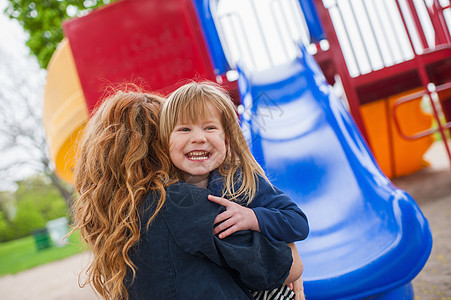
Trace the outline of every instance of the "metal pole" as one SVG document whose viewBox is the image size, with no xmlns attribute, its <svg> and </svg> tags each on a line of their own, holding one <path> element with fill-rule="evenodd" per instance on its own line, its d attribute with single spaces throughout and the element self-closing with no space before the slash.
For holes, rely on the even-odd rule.
<svg viewBox="0 0 451 300">
<path fill-rule="evenodd" d="M 345 30 L 344 31 L 346 38 L 348 41 L 350 46 L 354 61 L 357 67 L 360 76 L 362 73 L 362 71 L 359 64 L 357 60 L 357 56 L 353 46 L 353 44 L 349 36 L 348 29 L 348 27 L 345 21 L 344 20 L 343 14 L 341 10 L 339 5 L 335 2 L 335 7 L 337 10 L 339 14 L 341 23 L 342 23 Z"/>
<path fill-rule="evenodd" d="M 271 15 L 276 26 L 277 31 L 280 38 L 280 43 L 281 41 L 282 48 L 287 59 L 288 61 L 289 56 L 288 52 L 283 42 L 282 35 L 282 31 L 280 27 L 279 22 L 277 22 L 275 12 L 275 3 L 277 3 L 273 0 L 271 3 L 271 7 L 274 8 Z M 289 29 L 289 26 L 287 22 L 286 18 L 282 18 L 284 19 L 284 23 L 288 33 L 289 37 L 293 38 Z M 280 11 L 283 16 L 283 9 L 279 4 Z M 278 1 L 280 0 L 276 0 Z"/>
<path fill-rule="evenodd" d="M 440 134 L 444 143 L 445 148 L 450 161 L 450 169 L 451 167 L 451 152 L 447 142 L 447 140 L 444 129 L 441 123 L 438 111 L 432 98 L 431 93 L 429 90 L 428 85 L 430 81 L 426 72 L 424 64 L 421 60 L 420 56 L 414 51 L 414 59 L 417 65 L 417 70 L 419 74 L 422 83 L 430 99 L 431 105 L 433 109 L 433 113 L 436 120 L 437 121 Z M 396 3 L 401 14 L 402 20 L 404 25 L 407 31 L 407 27 L 405 19 L 401 11 L 399 0 L 396 0 Z M 408 34 L 410 44 L 413 48 L 413 45 L 410 34 Z"/>
<path fill-rule="evenodd" d="M 343 53 L 336 34 L 334 30 L 332 30 L 333 24 L 328 10 L 326 9 L 322 0 L 315 0 L 320 16 L 323 21 L 327 36 L 332 49 L 337 49 L 336 55 L 332 55 L 332 60 L 337 69 L 339 75 L 341 79 L 346 96 L 348 100 L 351 113 L 359 129 L 367 143 L 369 146 L 369 140 L 359 108 L 359 98 L 355 88 L 355 84 L 353 83 L 348 71 L 346 63 L 342 53 Z"/>
<path fill-rule="evenodd" d="M 373 26 L 373 22 L 371 20 L 369 15 L 367 6 L 366 1 L 362 1 L 362 4 L 364 8 L 365 14 L 365 16 L 368 20 L 372 35 L 373 35 L 375 41 L 379 56 L 381 60 L 383 65 L 385 65 L 384 62 L 382 55 L 382 51 L 378 41 L 376 37 L 376 34 Z"/>
<path fill-rule="evenodd" d="M 264 43 L 266 52 L 271 66 L 274 66 L 274 62 L 273 61 L 269 50 L 269 46 L 266 39 L 262 28 L 262 24 L 260 20 L 259 16 L 257 12 L 255 4 L 253 0 L 250 0 L 251 5 L 255 15 L 257 23 L 257 26 L 259 30 Z"/>
<path fill-rule="evenodd" d="M 359 37 L 363 46 L 366 57 L 366 58 L 371 69 L 373 70 L 370 57 L 369 50 L 367 45 L 365 41 L 360 27 L 358 22 L 354 7 L 352 3 L 353 2 L 348 2 L 351 9 L 351 12 L 357 26 L 357 31 L 359 35 Z"/>
<path fill-rule="evenodd" d="M 386 44 L 390 54 L 390 56 L 392 59 L 393 64 L 395 64 L 395 53 L 393 49 L 392 45 L 387 38 L 388 35 L 385 27 L 382 22 L 382 20 L 380 16 L 380 13 L 378 9 L 374 9 L 375 14 L 378 22 L 379 22 L 380 26 L 381 30 L 382 28 L 383 33 L 381 36 L 381 38 L 385 41 L 385 45 Z M 384 65 L 385 67 L 385 64 L 383 60 Z M 380 0 L 376 0 L 378 1 Z"/>
</svg>

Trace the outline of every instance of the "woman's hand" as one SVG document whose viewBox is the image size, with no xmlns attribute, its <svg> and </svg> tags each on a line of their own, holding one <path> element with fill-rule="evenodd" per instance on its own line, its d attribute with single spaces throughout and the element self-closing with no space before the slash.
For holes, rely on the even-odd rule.
<svg viewBox="0 0 451 300">
<path fill-rule="evenodd" d="M 254 212 L 252 209 L 242 206 L 234 202 L 228 200 L 224 198 L 209 195 L 208 198 L 209 200 L 218 204 L 225 207 L 227 210 L 219 214 L 214 220 L 214 224 L 217 225 L 214 229 L 214 233 L 215 235 L 219 233 L 218 237 L 222 239 L 237 231 L 246 230 L 260 231 L 258 221 Z"/>
<path fill-rule="evenodd" d="M 300 278 L 298 279 L 291 284 L 293 292 L 294 290 L 295 296 L 295 300 L 305 300 L 304 290 L 303 286 L 303 282 L 302 277 L 298 277 Z"/>
</svg>

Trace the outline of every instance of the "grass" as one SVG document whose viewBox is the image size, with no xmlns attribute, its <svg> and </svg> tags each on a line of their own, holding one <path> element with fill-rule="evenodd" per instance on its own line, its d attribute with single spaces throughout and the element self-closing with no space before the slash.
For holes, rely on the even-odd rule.
<svg viewBox="0 0 451 300">
<path fill-rule="evenodd" d="M 9 274 L 13 274 L 41 265 L 68 257 L 80 253 L 86 249 L 80 242 L 78 234 L 75 233 L 70 236 L 68 244 L 62 247 L 57 247 L 53 246 L 47 249 L 37 250 L 36 244 L 33 236 L 31 236 L 16 240 L 0 244 L 0 277 Z"/>
</svg>

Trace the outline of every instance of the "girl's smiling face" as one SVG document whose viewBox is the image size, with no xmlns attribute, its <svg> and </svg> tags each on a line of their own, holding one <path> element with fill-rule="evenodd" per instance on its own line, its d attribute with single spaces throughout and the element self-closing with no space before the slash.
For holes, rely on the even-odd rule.
<svg viewBox="0 0 451 300">
<path fill-rule="evenodd" d="M 189 183 L 202 187 L 206 187 L 210 172 L 217 168 L 224 162 L 227 152 L 227 148 L 224 129 L 222 125 L 220 113 L 213 105 L 207 103 L 206 110 L 210 113 L 204 118 L 200 118 L 194 121 L 187 121 L 186 118 L 179 118 L 170 136 L 169 143 L 169 155 L 174 165 L 183 172 L 183 180 Z"/>
</svg>

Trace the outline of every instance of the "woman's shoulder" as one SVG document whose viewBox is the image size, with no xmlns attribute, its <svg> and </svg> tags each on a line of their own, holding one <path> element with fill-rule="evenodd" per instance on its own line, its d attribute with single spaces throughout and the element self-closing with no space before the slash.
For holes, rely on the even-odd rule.
<svg viewBox="0 0 451 300">
<path fill-rule="evenodd" d="M 188 207 L 193 205 L 200 201 L 203 198 L 207 198 L 209 191 L 181 181 L 171 183 L 165 187 L 165 204 L 162 210 L 165 210 L 167 206 L 175 205 L 177 206 Z M 151 211 L 155 208 L 159 198 L 161 197 L 161 191 L 157 189 L 150 189 L 146 194 L 143 201 L 142 205 L 143 211 Z"/>
<path fill-rule="evenodd" d="M 195 194 L 195 195 L 204 194 L 209 195 L 209 190 L 197 187 L 197 186 L 181 181 L 177 181 L 168 184 L 165 188 L 165 192 L 167 197 L 174 201 L 180 198 L 185 198 L 188 196 Z M 160 197 L 160 191 L 155 189 L 150 189 L 145 196 L 147 202 L 148 201 L 153 202 L 155 197 L 156 198 Z"/>
<path fill-rule="evenodd" d="M 160 213 L 161 216 L 167 219 L 192 219 L 198 218 L 202 215 L 212 215 L 218 213 L 218 205 L 208 200 L 208 196 L 212 192 L 181 181 L 168 185 L 165 189 L 165 197 L 166 199 Z M 144 218 L 155 211 L 160 194 L 158 191 L 154 191 L 150 190 L 146 195 L 142 206 Z"/>
<path fill-rule="evenodd" d="M 165 210 L 176 211 L 180 209 L 186 212 L 189 210 L 193 212 L 190 213 L 203 212 L 205 213 L 209 210 L 214 210 L 215 208 L 212 202 L 208 200 L 208 195 L 213 194 L 210 190 L 202 188 L 196 186 L 182 181 L 179 181 L 166 187 L 166 197 Z"/>
</svg>

